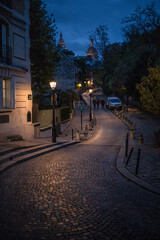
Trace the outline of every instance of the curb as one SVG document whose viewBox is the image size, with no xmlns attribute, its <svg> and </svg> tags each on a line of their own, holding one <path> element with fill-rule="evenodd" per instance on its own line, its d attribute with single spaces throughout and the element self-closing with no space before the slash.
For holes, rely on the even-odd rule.
<svg viewBox="0 0 160 240">
<path fill-rule="evenodd" d="M 129 180 L 141 187 L 155 194 L 160 196 L 160 190 L 158 189 L 154 186 L 143 180 L 129 172 L 130 171 L 126 169 L 124 165 L 124 150 L 123 152 L 124 146 L 124 138 L 122 143 L 118 158 L 117 159 L 116 164 L 116 168 L 120 174 L 127 178 Z M 115 112 L 111 112 L 125 125 L 127 129 L 130 129 L 130 127 L 123 119 L 119 118 Z"/>
<path fill-rule="evenodd" d="M 116 164 L 116 168 L 120 174 L 121 174 L 129 180 L 141 187 L 155 194 L 160 196 L 160 190 L 145 181 L 134 175 L 127 170 L 124 165 L 124 150 L 123 152 L 124 148 L 124 143 L 121 147 L 118 158 L 117 159 Z"/>
</svg>

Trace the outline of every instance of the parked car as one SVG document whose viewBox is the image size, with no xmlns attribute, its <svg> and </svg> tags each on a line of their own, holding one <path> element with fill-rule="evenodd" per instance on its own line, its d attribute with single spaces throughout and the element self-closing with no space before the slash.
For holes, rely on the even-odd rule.
<svg viewBox="0 0 160 240">
<path fill-rule="evenodd" d="M 122 109 L 122 103 L 120 99 L 116 97 L 109 97 L 107 98 L 106 107 L 109 109 Z"/>
</svg>

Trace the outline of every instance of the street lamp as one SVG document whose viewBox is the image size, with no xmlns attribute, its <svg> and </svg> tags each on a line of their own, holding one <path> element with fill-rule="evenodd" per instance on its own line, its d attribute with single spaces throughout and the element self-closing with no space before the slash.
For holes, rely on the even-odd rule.
<svg viewBox="0 0 160 240">
<path fill-rule="evenodd" d="M 92 89 L 89 89 L 90 101 L 90 111 L 89 116 L 90 122 L 92 120 L 92 116 L 91 105 L 91 101 Z"/>
<path fill-rule="evenodd" d="M 50 82 L 50 86 L 52 90 L 53 103 L 52 107 L 53 105 L 53 116 L 52 119 L 53 117 L 52 122 L 52 142 L 56 142 L 56 133 L 55 118 L 55 94 L 54 90 L 56 86 L 56 80 L 55 82 L 54 80 Z"/>
</svg>

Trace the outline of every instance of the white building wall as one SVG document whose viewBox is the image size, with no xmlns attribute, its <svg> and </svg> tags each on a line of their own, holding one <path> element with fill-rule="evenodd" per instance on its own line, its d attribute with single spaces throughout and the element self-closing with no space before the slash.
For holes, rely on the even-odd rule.
<svg viewBox="0 0 160 240">
<path fill-rule="evenodd" d="M 0 3 L 0 22 L 4 22 L 8 27 L 8 42 L 12 49 L 12 63 L 4 63 L 0 57 L 0 95 L 3 95 L 2 83 L 3 79 L 10 79 L 11 86 L 10 93 L 11 101 L 10 108 L 3 107 L 3 100 L 1 96 L 0 101 L 0 140 L 5 139 L 11 135 L 21 135 L 25 139 L 33 138 L 34 134 L 34 130 L 33 126 L 32 121 L 27 121 L 27 114 L 28 112 L 32 113 L 32 96 L 31 85 L 30 62 L 30 50 L 29 27 L 30 22 L 29 19 L 29 0 L 18 0 L 20 1 L 24 1 L 24 7 L 25 5 L 24 13 L 22 14 L 23 11 L 16 11 L 13 9 L 11 9 Z M 20 6 L 23 7 L 23 4 Z"/>
</svg>

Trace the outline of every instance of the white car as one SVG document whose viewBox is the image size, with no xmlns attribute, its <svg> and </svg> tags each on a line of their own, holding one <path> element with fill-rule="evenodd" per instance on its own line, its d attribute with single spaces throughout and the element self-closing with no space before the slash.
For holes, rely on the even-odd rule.
<svg viewBox="0 0 160 240">
<path fill-rule="evenodd" d="M 109 97 L 107 98 L 106 107 L 109 109 L 122 109 L 122 103 L 120 99 L 116 97 Z"/>
</svg>

